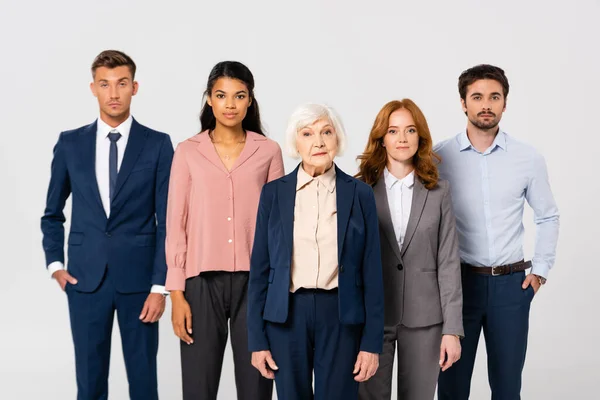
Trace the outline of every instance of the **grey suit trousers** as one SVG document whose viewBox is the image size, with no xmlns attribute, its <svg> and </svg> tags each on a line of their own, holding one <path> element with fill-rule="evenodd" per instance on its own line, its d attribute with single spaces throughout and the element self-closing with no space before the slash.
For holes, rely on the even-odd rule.
<svg viewBox="0 0 600 400">
<path fill-rule="evenodd" d="M 397 400 L 428 400 L 433 399 L 440 370 L 439 359 L 442 334 L 442 323 L 432 326 L 417 328 L 408 328 L 401 325 L 394 327 L 385 327 L 383 350 L 379 360 L 379 368 L 375 375 L 368 381 L 360 384 L 359 389 L 359 400 L 390 400 L 392 392 L 392 382 L 394 358 L 397 346 L 398 365 Z"/>
</svg>

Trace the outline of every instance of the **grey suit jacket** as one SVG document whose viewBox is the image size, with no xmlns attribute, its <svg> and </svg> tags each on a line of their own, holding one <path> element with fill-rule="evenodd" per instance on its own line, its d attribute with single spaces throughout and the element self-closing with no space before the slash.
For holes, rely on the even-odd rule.
<svg viewBox="0 0 600 400">
<path fill-rule="evenodd" d="M 428 190 L 416 176 L 414 185 L 411 211 L 402 248 L 400 250 L 395 234 L 388 202 L 384 178 L 382 176 L 374 187 L 379 223 L 384 282 L 385 314 L 385 326 L 394 326 L 401 324 L 407 327 L 424 327 L 443 323 L 442 333 L 463 336 L 461 271 L 457 236 L 449 183 L 441 179 L 433 190 Z"/>
</svg>

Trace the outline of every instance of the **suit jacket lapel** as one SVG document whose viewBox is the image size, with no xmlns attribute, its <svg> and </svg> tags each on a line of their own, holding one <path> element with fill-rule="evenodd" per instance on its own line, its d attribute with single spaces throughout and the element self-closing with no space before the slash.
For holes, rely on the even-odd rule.
<svg viewBox="0 0 600 400">
<path fill-rule="evenodd" d="M 426 189 L 417 176 L 415 176 L 411 211 L 403 244 L 401 254 L 403 256 L 414 234 L 419 222 L 425 205 L 429 190 Z"/>
<path fill-rule="evenodd" d="M 341 263 L 341 258 L 347 227 L 354 198 L 355 182 L 347 175 L 336 166 L 336 194 L 337 216 L 338 248 L 338 263 Z"/>
<path fill-rule="evenodd" d="M 85 183 L 88 189 L 88 193 L 93 202 L 100 208 L 102 214 L 106 218 L 106 213 L 103 206 L 99 191 L 96 173 L 96 149 L 97 121 L 87 126 L 80 134 L 80 150 L 79 157 L 81 157 L 80 162 L 84 174 L 86 178 Z"/>
<path fill-rule="evenodd" d="M 381 228 L 396 256 L 401 263 L 402 261 L 399 245 L 396 237 L 392 218 L 389 207 L 385 182 L 384 178 L 381 177 L 374 187 L 374 195 L 376 200 L 378 217 Z"/>
<path fill-rule="evenodd" d="M 113 203 L 122 188 L 133 168 L 145 144 L 147 133 L 143 127 L 134 119 L 133 119 L 129 137 L 123 158 L 122 164 L 118 172 L 115 192 L 111 204 Z"/>
<path fill-rule="evenodd" d="M 286 245 L 290 261 L 292 256 L 293 246 L 294 213 L 295 209 L 296 190 L 298 166 L 293 172 L 282 178 L 278 187 L 278 193 L 279 209 L 283 233 L 283 238 Z"/>
</svg>

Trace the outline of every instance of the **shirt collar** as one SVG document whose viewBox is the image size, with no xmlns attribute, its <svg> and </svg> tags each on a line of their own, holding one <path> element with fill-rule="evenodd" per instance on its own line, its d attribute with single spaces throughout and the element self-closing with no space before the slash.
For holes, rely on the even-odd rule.
<svg viewBox="0 0 600 400">
<path fill-rule="evenodd" d="M 499 129 L 494 141 L 489 149 L 490 152 L 498 147 L 506 151 L 507 148 L 506 143 L 506 133 Z M 459 151 L 463 151 L 473 147 L 468 137 L 466 130 L 460 133 L 458 138 L 459 144 Z"/>
<path fill-rule="evenodd" d="M 386 167 L 384 170 L 384 176 L 386 187 L 390 189 L 397 183 L 404 186 L 411 189 L 414 185 L 414 170 L 405 177 L 403 179 L 399 179 L 392 175 Z"/>
<path fill-rule="evenodd" d="M 325 186 L 330 193 L 334 192 L 336 185 L 336 177 L 335 164 L 333 164 L 331 168 L 324 173 L 314 178 L 304 171 L 302 165 L 298 168 L 297 181 L 296 191 L 301 189 L 311 182 L 316 179 Z"/>
<path fill-rule="evenodd" d="M 98 140 L 107 138 L 108 134 L 114 129 L 115 129 L 122 135 L 121 139 L 127 140 L 128 136 L 129 136 L 133 120 L 132 114 L 127 119 L 118 126 L 114 128 L 105 123 L 101 118 L 98 118 L 97 123 L 97 136 Z"/>
</svg>

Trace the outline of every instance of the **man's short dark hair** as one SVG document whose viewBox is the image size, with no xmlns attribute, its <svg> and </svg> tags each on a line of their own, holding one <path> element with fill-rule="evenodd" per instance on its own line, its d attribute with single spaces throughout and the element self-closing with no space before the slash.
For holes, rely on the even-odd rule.
<svg viewBox="0 0 600 400">
<path fill-rule="evenodd" d="M 467 87 L 478 80 L 487 79 L 494 80 L 500 83 L 503 88 L 503 94 L 505 99 L 508 95 L 509 91 L 509 83 L 503 69 L 489 64 L 481 64 L 463 71 L 458 80 L 458 87 L 460 96 L 463 101 L 466 101 Z"/>
<path fill-rule="evenodd" d="M 91 71 L 94 78 L 97 69 L 101 67 L 105 67 L 110 69 L 115 68 L 121 66 L 127 66 L 131 73 L 133 79 L 135 79 L 136 67 L 134 62 L 131 57 L 124 53 L 120 51 L 116 50 L 105 50 L 100 53 L 94 60 L 91 67 Z"/>
</svg>

